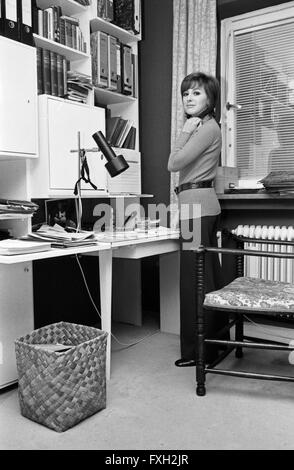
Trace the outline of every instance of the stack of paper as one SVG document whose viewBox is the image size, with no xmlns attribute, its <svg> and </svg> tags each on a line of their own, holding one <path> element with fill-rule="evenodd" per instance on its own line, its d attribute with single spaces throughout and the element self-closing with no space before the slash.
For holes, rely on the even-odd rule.
<svg viewBox="0 0 294 470">
<path fill-rule="evenodd" d="M 68 232 L 62 227 L 56 224 L 52 227 L 48 225 L 44 224 L 35 232 L 31 232 L 25 237 L 23 237 L 23 240 L 38 241 L 43 241 L 50 242 L 53 247 L 67 247 L 80 246 L 95 245 L 97 242 L 94 236 L 94 232 L 86 231 L 81 231 L 77 232 L 73 231 Z"/>
<path fill-rule="evenodd" d="M 11 255 L 31 253 L 35 252 L 46 251 L 51 249 L 51 243 L 47 243 L 31 242 L 15 239 L 0 240 L 0 255 Z"/>
</svg>

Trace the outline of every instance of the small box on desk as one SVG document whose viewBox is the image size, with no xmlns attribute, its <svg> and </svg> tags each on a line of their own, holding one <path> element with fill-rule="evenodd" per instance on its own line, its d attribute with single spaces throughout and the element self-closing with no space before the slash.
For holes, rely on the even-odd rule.
<svg viewBox="0 0 294 470">
<path fill-rule="evenodd" d="M 216 193 L 220 194 L 224 193 L 226 189 L 231 189 L 237 186 L 238 186 L 238 168 L 234 167 L 222 166 L 217 168 L 217 172 L 215 180 L 215 189 Z"/>
</svg>

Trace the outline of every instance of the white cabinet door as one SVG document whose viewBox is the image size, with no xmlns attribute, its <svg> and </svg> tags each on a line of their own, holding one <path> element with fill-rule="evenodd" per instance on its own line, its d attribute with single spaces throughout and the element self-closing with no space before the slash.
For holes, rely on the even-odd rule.
<svg viewBox="0 0 294 470">
<path fill-rule="evenodd" d="M 0 155 L 32 157 L 37 156 L 37 83 L 36 60 L 36 49 L 34 48 L 0 36 L 0 57 L 1 61 L 0 74 Z"/>
<path fill-rule="evenodd" d="M 102 108 L 94 107 L 67 102 L 63 100 L 54 100 L 48 99 L 48 134 L 49 156 L 50 189 L 61 190 L 73 190 L 78 177 L 78 153 L 73 153 L 70 151 L 78 148 L 78 132 L 80 132 L 80 144 L 81 148 L 93 148 L 97 145 L 91 136 L 100 129 L 105 134 L 105 110 Z M 98 190 L 105 191 L 107 182 L 106 175 L 106 171 L 104 167 L 105 161 L 101 159 L 101 153 L 95 153 L 89 152 L 86 154 L 90 172 L 90 180 L 97 186 Z M 82 188 L 92 190 L 92 186 L 83 184 Z"/>
<path fill-rule="evenodd" d="M 0 389 L 16 381 L 17 375 L 14 340 L 31 332 L 34 328 L 33 292 L 32 269 L 32 262 L 28 262 L 9 265 L 1 265 L 0 268 Z"/>
</svg>

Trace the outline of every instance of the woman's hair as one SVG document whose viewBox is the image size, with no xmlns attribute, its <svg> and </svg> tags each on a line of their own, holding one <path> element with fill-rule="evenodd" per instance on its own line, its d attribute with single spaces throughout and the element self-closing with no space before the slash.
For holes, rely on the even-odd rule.
<svg viewBox="0 0 294 470">
<path fill-rule="evenodd" d="M 209 101 L 209 105 L 208 109 L 211 114 L 214 114 L 214 110 L 219 96 L 219 84 L 218 80 L 214 77 L 200 72 L 195 72 L 186 76 L 183 80 L 181 84 L 181 96 L 183 97 L 184 92 L 191 88 L 196 87 L 194 85 L 203 86 Z"/>
</svg>

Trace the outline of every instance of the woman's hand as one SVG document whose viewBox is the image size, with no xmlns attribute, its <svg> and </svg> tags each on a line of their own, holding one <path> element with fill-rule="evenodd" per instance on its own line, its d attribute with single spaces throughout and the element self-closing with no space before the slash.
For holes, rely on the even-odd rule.
<svg viewBox="0 0 294 470">
<path fill-rule="evenodd" d="M 182 130 L 183 132 L 192 133 L 195 131 L 198 126 L 202 121 L 199 117 L 192 117 L 188 119 L 187 119 L 184 125 Z"/>
</svg>

